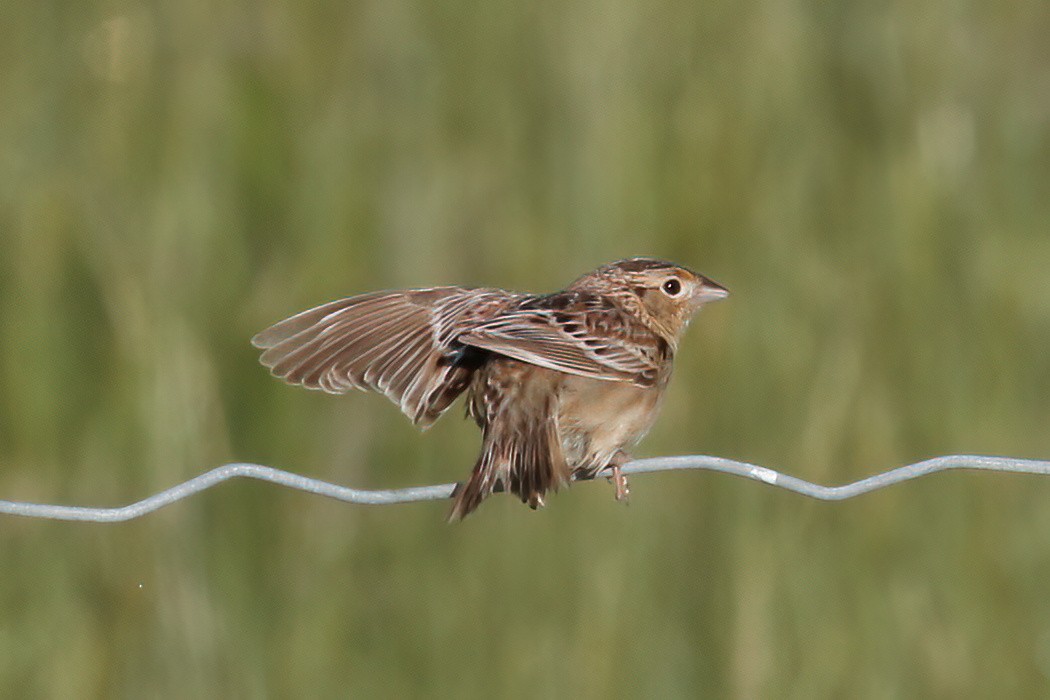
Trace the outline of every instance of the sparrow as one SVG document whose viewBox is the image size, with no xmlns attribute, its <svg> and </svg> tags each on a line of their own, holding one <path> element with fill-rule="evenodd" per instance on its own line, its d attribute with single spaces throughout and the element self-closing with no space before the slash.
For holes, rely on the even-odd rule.
<svg viewBox="0 0 1050 700">
<path fill-rule="evenodd" d="M 648 258 L 633 258 L 610 263 L 578 278 L 562 291 L 539 295 L 488 288 L 443 287 L 372 292 L 329 302 L 276 323 L 251 339 L 262 351 L 260 361 L 272 374 L 288 383 L 339 395 L 355 388 L 386 394 L 419 428 L 426 429 L 465 391 L 467 412 L 483 432 L 481 452 L 467 481 L 455 487 L 449 521 L 465 518 L 491 493 L 508 490 L 534 509 L 543 506 L 548 492 L 609 470 L 617 500 L 626 500 L 630 490 L 621 468 L 629 459 L 626 451 L 646 434 L 657 416 L 684 329 L 703 304 L 727 297 L 728 290 L 710 279 L 671 262 Z"/>
</svg>

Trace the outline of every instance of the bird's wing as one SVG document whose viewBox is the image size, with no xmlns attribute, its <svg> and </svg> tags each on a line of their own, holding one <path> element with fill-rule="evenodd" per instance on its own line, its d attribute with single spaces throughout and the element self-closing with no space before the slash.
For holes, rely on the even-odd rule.
<svg viewBox="0 0 1050 700">
<path fill-rule="evenodd" d="M 289 383 L 333 393 L 344 393 L 352 388 L 380 391 L 395 402 L 408 417 L 425 427 L 432 423 L 465 388 L 476 365 L 453 340 L 463 324 L 488 318 L 516 298 L 498 290 L 445 287 L 428 289 L 376 292 L 334 301 L 303 312 L 274 325 L 253 337 L 252 344 L 264 350 L 259 360 L 278 377 Z"/>
<path fill-rule="evenodd" d="M 629 382 L 642 386 L 653 386 L 662 375 L 673 350 L 668 343 L 603 297 L 579 292 L 562 292 L 555 295 L 530 299 L 459 335 L 458 340 L 462 343 L 557 371 L 604 380 Z"/>
</svg>

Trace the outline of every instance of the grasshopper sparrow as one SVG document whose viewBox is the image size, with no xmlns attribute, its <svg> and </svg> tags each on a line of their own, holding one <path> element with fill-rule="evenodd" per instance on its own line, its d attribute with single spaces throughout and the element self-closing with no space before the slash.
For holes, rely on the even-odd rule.
<svg viewBox="0 0 1050 700">
<path fill-rule="evenodd" d="M 387 395 L 416 424 L 426 429 L 465 391 L 468 412 L 484 433 L 481 452 L 467 481 L 456 488 L 449 520 L 466 517 L 493 491 L 509 490 L 534 509 L 543 505 L 546 492 L 609 469 L 620 501 L 628 496 L 627 480 L 619 469 L 628 459 L 625 450 L 643 437 L 656 418 L 683 329 L 702 304 L 727 297 L 728 291 L 714 281 L 668 261 L 634 258 L 608 264 L 579 278 L 562 291 L 540 296 L 488 288 L 444 287 L 367 293 L 318 306 L 273 325 L 253 338 L 253 345 L 264 350 L 260 361 L 285 382 L 331 393 L 367 388 Z"/>
</svg>

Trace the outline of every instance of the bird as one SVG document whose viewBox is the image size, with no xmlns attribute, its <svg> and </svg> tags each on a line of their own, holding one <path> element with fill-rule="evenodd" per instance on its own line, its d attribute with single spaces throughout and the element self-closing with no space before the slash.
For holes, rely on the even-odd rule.
<svg viewBox="0 0 1050 700">
<path fill-rule="evenodd" d="M 548 493 L 608 470 L 617 500 L 626 501 L 630 491 L 621 467 L 630 460 L 627 450 L 646 434 L 657 417 L 683 331 L 702 305 L 729 296 L 727 288 L 681 265 L 653 258 L 635 257 L 606 264 L 576 279 L 563 290 L 547 294 L 530 294 L 499 289 L 452 286 L 371 292 L 336 300 L 298 313 L 263 330 L 251 340 L 271 374 L 290 384 L 338 395 L 354 389 L 382 392 L 421 430 L 430 426 L 465 392 L 466 413 L 482 429 L 482 448 L 468 479 L 455 487 L 448 521 L 462 520 L 494 492 L 509 491 L 534 510 L 544 505 Z"/>
</svg>

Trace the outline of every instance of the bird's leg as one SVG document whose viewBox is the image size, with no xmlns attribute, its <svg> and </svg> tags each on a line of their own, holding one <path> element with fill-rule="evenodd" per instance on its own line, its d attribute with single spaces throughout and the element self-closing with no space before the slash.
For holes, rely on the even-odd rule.
<svg viewBox="0 0 1050 700">
<path fill-rule="evenodd" d="M 621 467 L 630 460 L 629 456 L 621 450 L 616 453 L 607 468 L 612 470 L 612 476 L 608 479 L 615 485 L 615 499 L 620 502 L 625 503 L 629 502 L 629 496 L 630 492 L 627 477 L 622 472 Z"/>
</svg>

